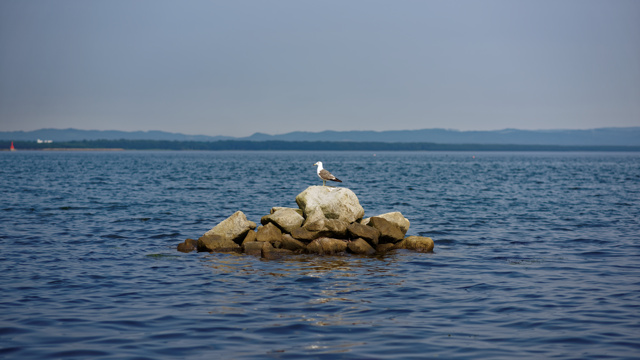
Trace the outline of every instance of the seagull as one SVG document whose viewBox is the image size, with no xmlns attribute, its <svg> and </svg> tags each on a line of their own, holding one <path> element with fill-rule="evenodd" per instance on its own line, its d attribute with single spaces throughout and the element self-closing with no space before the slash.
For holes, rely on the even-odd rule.
<svg viewBox="0 0 640 360">
<path fill-rule="evenodd" d="M 317 170 L 317 174 L 323 181 L 323 186 L 325 186 L 327 180 L 329 180 L 339 182 L 343 182 L 337 178 L 324 168 L 322 162 L 318 161 L 318 162 L 314 164 L 314 166 L 318 166 Z"/>
</svg>

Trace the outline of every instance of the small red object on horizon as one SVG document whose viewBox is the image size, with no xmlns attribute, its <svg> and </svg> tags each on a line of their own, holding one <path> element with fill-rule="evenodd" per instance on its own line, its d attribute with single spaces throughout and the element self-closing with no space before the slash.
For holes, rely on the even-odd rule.
<svg viewBox="0 0 640 360">
<path fill-rule="evenodd" d="M 13 141 L 11 142 L 10 151 L 15 151 L 15 147 L 14 146 Z"/>
</svg>

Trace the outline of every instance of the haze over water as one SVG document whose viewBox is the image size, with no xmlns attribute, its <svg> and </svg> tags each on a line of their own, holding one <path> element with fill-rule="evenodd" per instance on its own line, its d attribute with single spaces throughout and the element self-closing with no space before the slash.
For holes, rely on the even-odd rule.
<svg viewBox="0 0 640 360">
<path fill-rule="evenodd" d="M 505 358 L 637 358 L 639 353 L 640 265 L 640 153 L 535 153 L 347 152 L 31 152 L 0 153 L 0 356 L 4 359 L 154 359 L 175 358 L 198 359 L 290 359 Z M 273 262 L 238 254 L 178 253 L 174 247 L 186 238 L 196 238 L 239 209 L 256 222 L 274 206 L 296 207 L 294 197 L 308 186 L 320 184 L 312 164 L 319 161 L 356 193 L 368 216 L 399 210 L 412 222 L 408 235 L 430 236 L 436 241 L 433 255 L 401 251 L 378 257 L 338 256 L 299 256 Z"/>
</svg>

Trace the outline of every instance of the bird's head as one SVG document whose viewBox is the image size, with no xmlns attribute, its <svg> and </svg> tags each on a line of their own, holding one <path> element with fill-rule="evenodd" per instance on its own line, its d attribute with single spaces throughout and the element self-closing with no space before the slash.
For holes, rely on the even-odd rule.
<svg viewBox="0 0 640 360">
<path fill-rule="evenodd" d="M 322 167 L 322 162 L 319 161 L 315 163 L 314 166 L 318 166 Z"/>
</svg>

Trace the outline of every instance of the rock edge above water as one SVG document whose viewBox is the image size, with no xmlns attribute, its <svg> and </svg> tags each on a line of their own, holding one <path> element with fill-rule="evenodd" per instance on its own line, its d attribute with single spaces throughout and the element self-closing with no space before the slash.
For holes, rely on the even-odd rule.
<svg viewBox="0 0 640 360">
<path fill-rule="evenodd" d="M 295 197 L 299 208 L 273 207 L 268 215 L 261 217 L 261 226 L 247 219 L 243 211 L 238 211 L 214 227 L 197 240 L 189 239 L 178 245 L 177 250 L 183 252 L 199 251 L 216 252 L 239 252 L 268 259 L 276 259 L 295 254 L 307 254 L 330 255 L 349 253 L 363 255 L 383 254 L 394 249 L 404 249 L 422 252 L 433 252 L 434 242 L 430 237 L 412 236 L 405 237 L 411 223 L 399 212 L 392 212 L 364 219 L 364 211 L 356 195 L 350 189 L 318 186 L 311 186 Z"/>
</svg>

